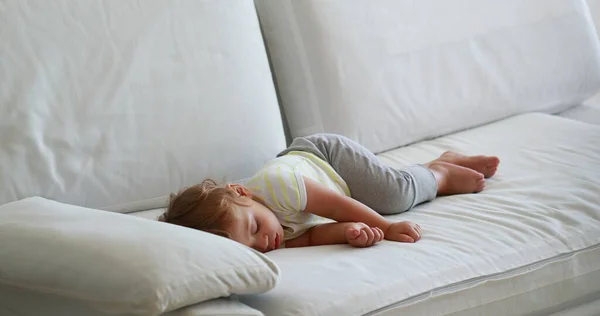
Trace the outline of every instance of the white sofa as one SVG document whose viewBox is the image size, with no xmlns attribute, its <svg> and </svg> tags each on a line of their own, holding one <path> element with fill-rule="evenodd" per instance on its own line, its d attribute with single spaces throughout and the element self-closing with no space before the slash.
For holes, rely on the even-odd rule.
<svg viewBox="0 0 600 316">
<path fill-rule="evenodd" d="M 117 1 L 65 2 L 10 0 L 0 3 L 0 315 L 117 315 L 480 315 L 595 315 L 600 306 L 600 118 L 572 114 L 583 102 L 600 91 L 600 46 L 585 0 L 342 1 L 296 0 Z M 481 193 L 440 198 L 390 219 L 415 221 L 425 229 L 422 240 L 414 244 L 385 242 L 360 250 L 343 245 L 278 250 L 262 255 L 207 234 L 153 221 L 165 206 L 167 194 L 208 177 L 229 181 L 242 180 L 271 158 L 294 137 L 323 131 L 343 134 L 364 144 L 389 165 L 399 166 L 427 161 L 447 150 L 500 156 L 500 169 Z M 192 278 L 202 271 L 209 279 Z M 236 276 L 221 274 L 226 267 Z"/>
</svg>

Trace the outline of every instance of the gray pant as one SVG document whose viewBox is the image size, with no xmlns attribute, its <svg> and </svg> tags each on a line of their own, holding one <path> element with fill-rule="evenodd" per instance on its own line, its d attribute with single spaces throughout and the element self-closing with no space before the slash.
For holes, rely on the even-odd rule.
<svg viewBox="0 0 600 316">
<path fill-rule="evenodd" d="M 359 144 L 344 136 L 332 134 L 316 134 L 310 136 L 296 138 L 287 149 L 278 154 L 278 157 L 293 151 L 302 151 L 311 153 L 328 162 L 347 184 L 353 198 L 368 206 L 379 213 L 386 215 L 401 213 L 410 209 L 416 205 L 434 199 L 437 193 L 437 184 L 433 175 L 428 169 L 421 165 L 414 165 L 401 169 L 392 168 L 381 163 L 375 155 Z"/>
</svg>

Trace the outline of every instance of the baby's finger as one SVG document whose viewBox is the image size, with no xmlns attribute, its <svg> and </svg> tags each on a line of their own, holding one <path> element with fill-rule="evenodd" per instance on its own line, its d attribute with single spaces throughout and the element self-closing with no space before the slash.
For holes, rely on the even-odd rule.
<svg viewBox="0 0 600 316">
<path fill-rule="evenodd" d="M 419 235 L 415 228 L 416 227 L 411 226 L 404 232 L 411 237 L 416 241 L 416 240 L 420 239 L 420 233 Z"/>
<path fill-rule="evenodd" d="M 375 228 L 378 230 L 379 234 L 379 241 L 382 241 L 384 239 L 384 235 L 385 235 L 382 229 L 378 227 Z"/>
<path fill-rule="evenodd" d="M 368 238 L 368 239 L 366 243 L 366 246 L 368 246 L 372 245 L 374 240 L 375 236 L 371 228 L 369 227 L 366 228 L 362 230 L 367 234 Z"/>
<path fill-rule="evenodd" d="M 371 227 L 372 233 L 373 231 L 374 237 L 373 244 L 374 244 L 380 241 L 381 237 L 380 232 L 377 228 L 378 227 Z"/>
<path fill-rule="evenodd" d="M 361 246 L 365 246 L 367 244 L 368 240 L 368 236 L 365 230 L 361 230 L 360 233 L 359 237 L 356 239 L 358 244 Z"/>
<path fill-rule="evenodd" d="M 419 236 L 419 239 L 422 235 L 422 230 L 420 226 L 418 225 L 416 225 L 416 230 Z"/>
<path fill-rule="evenodd" d="M 359 237 L 358 236 L 360 235 L 360 230 L 356 229 L 351 229 L 349 234 L 350 238 L 354 239 Z"/>
<path fill-rule="evenodd" d="M 414 243 L 415 241 L 411 236 L 404 234 L 400 234 L 396 236 L 395 240 L 401 242 Z"/>
</svg>

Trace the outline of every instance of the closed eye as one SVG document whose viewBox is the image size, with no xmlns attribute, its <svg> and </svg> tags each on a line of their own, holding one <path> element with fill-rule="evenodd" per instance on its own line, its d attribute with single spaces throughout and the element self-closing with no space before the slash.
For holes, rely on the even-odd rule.
<svg viewBox="0 0 600 316">
<path fill-rule="evenodd" d="M 260 230 L 260 225 L 257 220 L 254 220 L 254 234 L 258 233 Z"/>
<path fill-rule="evenodd" d="M 257 233 L 258 232 L 260 227 L 257 221 L 254 219 L 253 227 L 252 232 L 253 235 Z"/>
</svg>

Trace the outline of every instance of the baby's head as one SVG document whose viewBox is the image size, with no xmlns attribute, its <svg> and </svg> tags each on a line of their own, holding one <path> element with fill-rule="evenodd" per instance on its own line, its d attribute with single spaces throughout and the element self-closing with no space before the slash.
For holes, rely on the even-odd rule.
<svg viewBox="0 0 600 316">
<path fill-rule="evenodd" d="M 217 185 L 213 180 L 205 180 L 200 184 L 185 188 L 176 194 L 172 194 L 168 208 L 159 218 L 159 220 L 177 225 L 188 227 L 219 235 L 234 240 L 259 251 L 264 252 L 278 248 L 283 241 L 283 230 L 276 216 L 251 193 L 247 188 L 239 184 Z"/>
</svg>

